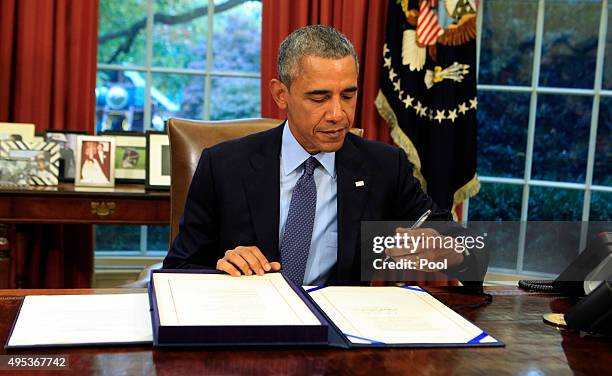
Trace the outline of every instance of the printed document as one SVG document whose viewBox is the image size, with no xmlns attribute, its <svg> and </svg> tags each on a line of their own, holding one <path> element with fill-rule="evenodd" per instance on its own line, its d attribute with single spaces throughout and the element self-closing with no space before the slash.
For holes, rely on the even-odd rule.
<svg viewBox="0 0 612 376">
<path fill-rule="evenodd" d="M 464 344 L 476 340 L 480 343 L 498 342 L 494 338 L 490 337 L 479 328 L 440 302 L 425 291 L 418 287 L 357 287 L 331 286 L 312 290 L 309 294 L 317 304 L 335 324 L 351 343 L 373 344 Z"/>
<path fill-rule="evenodd" d="M 139 293 L 137 294 L 103 294 L 81 295 L 31 295 L 25 297 L 8 343 L 7 347 L 20 346 L 29 347 L 55 345 L 107 344 L 114 343 L 152 343 L 152 328 L 150 318 L 148 293 Z"/>
<path fill-rule="evenodd" d="M 262 276 L 246 276 L 234 277 L 224 274 L 170 273 L 154 273 L 153 278 L 160 321 L 160 325 L 181 326 L 231 325 L 322 325 L 302 300 L 293 290 L 280 273 L 269 273 Z"/>
</svg>

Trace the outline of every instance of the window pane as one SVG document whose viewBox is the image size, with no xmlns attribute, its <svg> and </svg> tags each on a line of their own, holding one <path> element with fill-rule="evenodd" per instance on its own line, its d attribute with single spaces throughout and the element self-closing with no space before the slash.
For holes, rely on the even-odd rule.
<svg viewBox="0 0 612 376">
<path fill-rule="evenodd" d="M 560 272 L 578 255 L 580 236 L 580 223 L 582 215 L 584 191 L 578 190 L 538 187 L 531 187 L 530 190 L 527 229 L 523 267 L 525 271 L 534 272 L 551 273 L 555 274 Z M 557 221 L 561 223 L 546 226 L 547 231 L 542 231 L 542 224 L 533 221 Z"/>
<path fill-rule="evenodd" d="M 146 31 L 145 26 L 146 22 L 139 27 L 132 30 L 131 27 L 147 17 L 147 2 L 139 0 L 105 0 L 99 2 L 98 62 L 102 63 L 126 65 L 144 65 L 146 53 Z"/>
<path fill-rule="evenodd" d="M 612 89 L 612 28 L 610 25 L 612 18 L 612 2 L 609 2 L 608 9 L 608 23 L 606 45 L 606 54 L 604 66 L 604 74 L 603 87 L 608 89 Z"/>
<path fill-rule="evenodd" d="M 157 226 L 151 225 L 147 227 L 147 251 L 167 251 L 169 242 L 169 226 Z"/>
<path fill-rule="evenodd" d="M 103 70 L 97 70 L 96 98 L 96 132 L 105 131 L 143 131 L 144 106 L 145 88 L 143 74 L 135 71 Z"/>
<path fill-rule="evenodd" d="M 545 17 L 540 79 L 540 85 L 552 87 L 593 88 L 598 38 L 598 34 L 601 11 L 601 1 L 597 0 L 548 0 L 545 5 Z"/>
<path fill-rule="evenodd" d="M 483 176 L 524 177 L 526 138 L 528 124 L 529 106 L 529 94 L 517 93 L 501 93 L 480 91 L 478 97 L 479 104 L 477 137 L 478 153 L 478 174 Z"/>
<path fill-rule="evenodd" d="M 155 0 L 156 19 L 153 32 L 153 66 L 175 68 L 206 69 L 206 58 L 208 27 L 207 14 L 207 0 Z"/>
<path fill-rule="evenodd" d="M 140 239 L 141 231 L 139 225 L 95 225 L 95 251 L 140 251 Z"/>
<path fill-rule="evenodd" d="M 582 215 L 584 192 L 580 190 L 563 189 L 531 186 L 530 191 L 529 198 L 528 221 L 581 221 Z"/>
<path fill-rule="evenodd" d="M 487 84 L 530 85 L 534 50 L 537 9 L 537 1 L 529 0 L 515 1 L 497 0 L 482 2 L 481 8 L 484 12 L 483 16 L 479 74 L 479 83 Z"/>
<path fill-rule="evenodd" d="M 593 180 L 593 184 L 597 185 L 612 186 L 612 97 L 601 97 L 599 111 L 599 121 L 597 131 L 597 139 L 594 165 Z"/>
<path fill-rule="evenodd" d="M 520 218 L 522 190 L 522 185 L 515 185 L 495 183 L 482 183 L 480 192 L 469 200 L 469 221 L 518 221 Z M 516 269 L 516 262 L 518 246 L 517 227 L 512 223 L 506 223 L 502 226 L 498 224 L 492 224 L 486 243 L 490 253 L 490 266 L 499 268 L 512 269 Z M 477 227 L 487 228 L 487 223 L 478 223 Z"/>
<path fill-rule="evenodd" d="M 605 192 L 591 191 L 591 202 L 589 220 L 592 221 L 612 221 L 612 192 Z"/>
<path fill-rule="evenodd" d="M 494 183 L 481 183 L 481 188 L 478 194 L 469 200 L 469 221 L 516 221 L 520 220 L 522 192 L 523 186 L 521 185 Z"/>
<path fill-rule="evenodd" d="M 520 222 L 507 222 L 502 225 L 498 223 L 490 223 L 490 230 L 487 232 L 486 245 L 489 252 L 489 267 L 515 270 L 517 265 L 518 245 L 518 237 Z"/>
<path fill-rule="evenodd" d="M 527 230 L 526 235 L 523 268 L 527 273 L 531 272 L 535 272 L 557 274 L 564 270 L 578 255 L 579 251 L 580 237 L 580 222 L 557 222 L 553 224 L 541 222 L 527 222 Z"/>
<path fill-rule="evenodd" d="M 260 86 L 260 78 L 217 77 L 212 77 L 211 108 L 211 112 L 210 116 L 211 120 L 233 119 L 259 117 L 261 116 Z"/>
<path fill-rule="evenodd" d="M 163 130 L 163 121 L 169 117 L 179 117 L 191 119 L 202 119 L 203 115 L 205 80 L 205 76 L 201 75 L 161 74 L 153 74 L 153 78 L 151 90 L 151 105 L 152 121 L 151 129 Z"/>
<path fill-rule="evenodd" d="M 218 10 L 226 8 L 223 4 L 215 6 L 213 46 L 213 69 L 223 71 L 236 71 L 248 73 L 259 73 L 261 64 L 261 10 L 262 6 L 260 1 L 249 1 L 223 11 Z"/>
<path fill-rule="evenodd" d="M 532 178 L 555 181 L 577 182 L 581 183 L 585 182 L 587 156 L 592 104 L 592 97 L 586 96 L 541 95 L 538 99 L 538 104 L 532 168 Z"/>
</svg>

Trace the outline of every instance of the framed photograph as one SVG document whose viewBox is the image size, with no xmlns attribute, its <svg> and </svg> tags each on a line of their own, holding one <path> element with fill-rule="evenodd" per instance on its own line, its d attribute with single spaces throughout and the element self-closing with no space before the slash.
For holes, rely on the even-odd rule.
<svg viewBox="0 0 612 376">
<path fill-rule="evenodd" d="M 80 135 L 84 135 L 87 133 L 83 131 L 47 131 L 45 134 L 45 141 L 58 143 L 60 147 L 60 168 L 59 181 L 74 181 L 76 166 L 75 158 L 77 146 L 77 137 Z"/>
<path fill-rule="evenodd" d="M 115 156 L 115 138 L 108 136 L 77 136 L 76 172 L 75 179 L 75 186 L 98 187 L 114 187 Z"/>
<path fill-rule="evenodd" d="M 147 132 L 147 157 L 146 188 L 151 189 L 170 189 L 170 172 L 171 168 L 170 161 L 170 152 L 169 139 L 167 133 L 157 132 Z"/>
<path fill-rule="evenodd" d="M 35 133 L 35 125 L 28 123 L 10 123 L 0 122 L 0 141 L 34 141 Z"/>
<path fill-rule="evenodd" d="M 0 159 L 0 187 L 4 188 L 9 187 L 25 187 L 29 186 L 29 182 L 31 166 L 29 159 L 19 158 L 7 158 L 5 159 Z"/>
<path fill-rule="evenodd" d="M 116 149 L 115 156 L 115 177 L 116 181 L 130 183 L 144 183 L 146 176 L 146 160 L 147 150 L 146 152 L 147 139 L 145 135 L 141 133 L 115 132 L 104 132 L 100 134 L 106 136 L 111 136 L 115 138 Z"/>
<path fill-rule="evenodd" d="M 28 181 L 30 185 L 45 186 L 54 186 L 58 184 L 60 149 L 59 145 L 53 142 L 4 141 L 0 141 L 0 158 L 5 159 L 20 159 L 29 161 L 29 177 Z"/>
</svg>

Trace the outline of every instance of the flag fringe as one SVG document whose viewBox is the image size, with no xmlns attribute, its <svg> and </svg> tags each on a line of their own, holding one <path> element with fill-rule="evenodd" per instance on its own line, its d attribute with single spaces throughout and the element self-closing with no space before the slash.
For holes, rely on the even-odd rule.
<svg viewBox="0 0 612 376">
<path fill-rule="evenodd" d="M 375 105 L 380 115 L 388 124 L 390 128 L 390 133 L 391 137 L 396 144 L 405 151 L 408 159 L 413 164 L 413 174 L 421 184 L 423 191 L 427 192 L 427 183 L 421 172 L 421 162 L 417 150 L 409 138 L 400 127 L 398 123 L 397 117 L 388 102 L 388 101 L 380 89 L 375 100 Z"/>
<path fill-rule="evenodd" d="M 453 198 L 452 213 L 454 220 L 458 221 L 462 219 L 458 217 L 456 209 L 461 204 L 467 199 L 474 196 L 478 193 L 480 189 L 480 185 L 478 177 L 476 173 L 475 173 L 472 179 L 467 183 L 454 192 Z"/>
<path fill-rule="evenodd" d="M 388 101 L 380 89 L 375 100 L 375 105 L 380 115 L 388 124 L 390 128 L 390 133 L 391 137 L 396 144 L 405 151 L 409 161 L 413 164 L 413 174 L 419 181 L 424 191 L 427 192 L 427 183 L 421 171 L 421 162 L 417 151 L 413 143 L 400 127 L 398 123 L 397 117 L 388 102 Z M 455 220 L 459 220 L 456 209 L 465 200 L 477 194 L 480 189 L 480 185 L 477 174 L 474 174 L 473 178 L 463 186 L 456 190 L 453 196 L 452 215 Z"/>
</svg>

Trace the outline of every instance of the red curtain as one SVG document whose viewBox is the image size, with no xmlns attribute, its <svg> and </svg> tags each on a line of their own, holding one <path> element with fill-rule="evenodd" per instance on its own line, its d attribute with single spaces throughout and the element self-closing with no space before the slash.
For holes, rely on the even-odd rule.
<svg viewBox="0 0 612 376">
<path fill-rule="evenodd" d="M 0 5 L 0 121 L 35 123 L 37 133 L 47 129 L 62 130 L 83 130 L 94 133 L 97 42 L 98 22 L 98 1 L 66 0 L 1 0 Z"/>
<path fill-rule="evenodd" d="M 379 116 L 374 105 L 374 100 L 377 94 L 382 58 L 382 48 L 385 36 L 387 1 L 373 0 L 263 0 L 261 95 L 263 117 L 284 118 L 285 114 L 277 108 L 268 90 L 268 84 L 270 80 L 277 77 L 277 50 L 281 42 L 289 33 L 302 26 L 313 24 L 324 24 L 335 28 L 347 36 L 353 44 L 359 57 L 360 69 L 358 83 L 360 89 L 355 125 L 364 129 L 365 138 L 390 142 L 388 126 Z"/>
<path fill-rule="evenodd" d="M 38 133 L 47 130 L 83 130 L 93 134 L 95 127 L 95 98 L 98 16 L 98 0 L 0 0 L 0 121 L 34 123 Z M 11 287 L 38 288 L 73 288 L 90 286 L 93 267 L 93 238 L 91 225 L 38 225 L 24 224 L 12 226 L 10 249 L 12 266 Z"/>
</svg>

